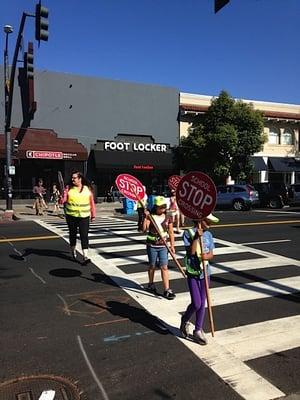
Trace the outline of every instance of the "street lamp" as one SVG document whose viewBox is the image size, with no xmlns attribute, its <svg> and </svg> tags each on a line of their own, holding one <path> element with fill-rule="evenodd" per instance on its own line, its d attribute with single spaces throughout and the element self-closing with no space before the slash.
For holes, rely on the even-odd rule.
<svg viewBox="0 0 300 400">
<path fill-rule="evenodd" d="M 10 25 L 4 25 L 4 32 L 6 35 L 5 47 L 4 52 L 4 82 L 5 104 L 5 116 L 4 120 L 5 124 L 5 142 L 6 154 L 5 177 L 6 204 L 6 211 L 9 215 L 13 213 L 12 208 L 12 179 L 10 175 L 11 158 L 11 133 L 10 126 L 8 130 L 7 121 L 8 109 L 9 101 L 10 87 L 10 83 L 8 67 L 8 38 L 9 34 L 13 32 L 13 27 Z"/>
</svg>

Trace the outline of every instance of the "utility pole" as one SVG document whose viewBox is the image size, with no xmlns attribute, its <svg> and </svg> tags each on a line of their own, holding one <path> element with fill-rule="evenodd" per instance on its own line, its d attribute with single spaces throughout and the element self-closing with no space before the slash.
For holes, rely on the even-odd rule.
<svg viewBox="0 0 300 400">
<path fill-rule="evenodd" d="M 5 109 L 5 119 L 4 117 L 5 125 L 5 139 L 6 159 L 4 175 L 5 175 L 5 183 L 6 205 L 6 213 L 5 217 L 9 218 L 13 215 L 7 215 L 13 213 L 12 208 L 12 189 L 10 172 L 11 160 L 11 138 L 10 131 L 6 130 L 7 124 L 7 120 L 9 100 L 11 87 L 11 83 L 9 78 L 8 53 L 8 38 L 9 34 L 13 32 L 13 27 L 9 25 L 4 25 L 4 31 L 6 35 L 4 54 L 4 79 Z"/>
<path fill-rule="evenodd" d="M 14 84 L 16 67 L 18 60 L 18 56 L 22 41 L 26 17 L 31 17 L 36 19 L 36 30 L 35 35 L 38 42 L 48 40 L 48 9 L 41 6 L 41 2 L 40 0 L 36 7 L 36 14 L 23 13 L 20 25 L 13 58 L 10 75 L 10 79 L 8 79 L 8 34 L 12 32 L 13 28 L 9 25 L 5 25 L 4 30 L 6 34 L 6 44 L 4 52 L 4 69 L 5 91 L 5 127 L 4 131 L 5 137 L 6 157 L 5 174 L 6 204 L 6 209 L 4 215 L 4 219 L 12 219 L 13 215 L 12 194 L 12 175 L 14 175 L 14 169 L 11 164 L 12 160 L 11 126 L 11 120 L 13 100 Z M 33 49 L 31 45 L 31 54 L 33 54 Z"/>
</svg>

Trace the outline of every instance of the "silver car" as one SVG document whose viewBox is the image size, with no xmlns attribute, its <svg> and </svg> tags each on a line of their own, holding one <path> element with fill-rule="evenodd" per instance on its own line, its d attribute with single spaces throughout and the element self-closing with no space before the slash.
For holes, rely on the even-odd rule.
<svg viewBox="0 0 300 400">
<path fill-rule="evenodd" d="M 249 185 L 241 185 L 236 184 L 232 185 L 223 185 L 217 186 L 217 201 L 216 205 L 220 208 L 232 208 L 237 211 L 248 210 L 255 206 L 259 204 L 259 197 L 258 193 L 253 186 Z"/>
</svg>

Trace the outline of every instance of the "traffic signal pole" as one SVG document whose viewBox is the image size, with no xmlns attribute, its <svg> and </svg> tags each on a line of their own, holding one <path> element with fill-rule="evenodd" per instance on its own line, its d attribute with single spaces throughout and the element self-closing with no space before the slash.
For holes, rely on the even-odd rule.
<svg viewBox="0 0 300 400">
<path fill-rule="evenodd" d="M 10 173 L 10 169 L 12 161 L 11 134 L 11 120 L 13 99 L 14 85 L 15 75 L 18 58 L 19 51 L 21 44 L 26 18 L 27 16 L 34 17 L 35 15 L 23 13 L 20 25 L 17 39 L 12 63 L 9 83 L 8 94 L 9 95 L 5 94 L 5 127 L 4 131 L 5 137 L 6 159 L 5 172 L 6 205 L 5 218 L 11 219 L 13 215 L 12 192 L 12 178 Z M 6 53 L 6 60 L 8 58 Z"/>
<path fill-rule="evenodd" d="M 11 176 L 14 172 L 11 164 L 12 160 L 11 124 L 12 107 L 13 103 L 14 82 L 16 70 L 16 66 L 18 61 L 18 56 L 22 40 L 26 17 L 31 17 L 35 18 L 35 36 L 39 43 L 41 41 L 48 41 L 48 9 L 42 6 L 40 0 L 36 7 L 36 13 L 34 14 L 25 13 L 23 12 L 20 25 L 14 53 L 9 82 L 7 78 L 8 74 L 8 39 L 6 36 L 6 47 L 4 52 L 5 86 L 5 126 L 4 130 L 5 136 L 6 160 L 5 171 L 6 207 L 4 218 L 8 219 L 12 219 L 13 215 L 12 194 L 12 178 Z M 33 45 L 31 42 L 29 45 L 26 63 L 27 74 L 26 79 L 33 79 Z M 8 29 L 7 34 L 10 33 Z"/>
</svg>

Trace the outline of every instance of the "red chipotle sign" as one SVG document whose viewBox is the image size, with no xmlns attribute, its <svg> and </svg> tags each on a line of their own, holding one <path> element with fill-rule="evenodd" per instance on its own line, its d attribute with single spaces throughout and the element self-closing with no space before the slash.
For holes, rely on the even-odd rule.
<svg viewBox="0 0 300 400">
<path fill-rule="evenodd" d="M 26 158 L 33 159 L 51 159 L 56 160 L 67 159 L 71 159 L 75 157 L 77 157 L 77 153 L 65 153 L 57 151 L 39 151 L 27 150 L 26 153 Z"/>
<path fill-rule="evenodd" d="M 63 154 L 62 152 L 48 151 L 37 151 L 27 150 L 26 153 L 26 158 L 43 159 L 63 159 Z"/>
</svg>

